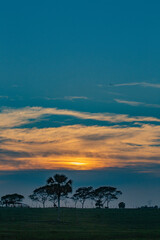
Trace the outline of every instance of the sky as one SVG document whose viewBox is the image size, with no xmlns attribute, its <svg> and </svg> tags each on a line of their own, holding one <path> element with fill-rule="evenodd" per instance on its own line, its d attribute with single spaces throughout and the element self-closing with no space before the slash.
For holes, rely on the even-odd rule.
<svg viewBox="0 0 160 240">
<path fill-rule="evenodd" d="M 159 0 L 130 0 L 107 0 L 55 1 L 47 0 L 17 1 L 6 0 L 0 3 L 0 123 L 0 180 L 1 186 L 0 195 L 15 192 L 23 193 L 27 197 L 35 188 L 45 184 L 47 178 L 57 173 L 63 173 L 73 179 L 74 189 L 79 186 L 94 186 L 111 185 L 116 187 L 124 193 L 119 200 L 126 202 L 128 207 L 134 207 L 145 205 L 150 201 L 154 205 L 159 205 L 160 193 L 160 89 L 160 34 L 159 30 L 160 20 L 159 10 L 160 4 Z M 114 207 L 119 202 L 114 202 Z"/>
</svg>

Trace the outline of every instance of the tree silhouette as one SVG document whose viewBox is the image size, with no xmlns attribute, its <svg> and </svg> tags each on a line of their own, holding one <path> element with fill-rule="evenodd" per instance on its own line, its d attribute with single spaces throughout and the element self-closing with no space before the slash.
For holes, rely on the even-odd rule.
<svg viewBox="0 0 160 240">
<path fill-rule="evenodd" d="M 21 203 L 24 198 L 24 196 L 16 193 L 12 194 L 8 194 L 4 196 L 1 197 L 1 204 L 6 206 L 7 207 L 11 205 L 15 206 L 15 204 L 17 204 Z"/>
<path fill-rule="evenodd" d="M 118 205 L 120 209 L 124 209 L 125 207 L 125 203 L 124 202 L 120 202 Z"/>
<path fill-rule="evenodd" d="M 75 207 L 76 208 L 79 198 L 77 194 L 72 194 L 74 195 L 70 198 L 74 201 Z"/>
<path fill-rule="evenodd" d="M 107 208 L 109 208 L 109 205 L 110 201 L 118 199 L 118 196 L 122 194 L 122 192 L 117 190 L 115 187 L 105 186 L 103 186 L 98 188 L 93 191 L 93 198 L 96 202 L 98 201 L 102 202 L 101 203 L 103 207 L 105 203 L 107 204 Z"/>
<path fill-rule="evenodd" d="M 73 196 L 74 198 L 78 198 L 78 199 L 81 203 L 82 204 L 82 208 L 84 208 L 84 204 L 87 199 L 91 198 L 91 196 L 93 188 L 90 186 L 88 187 L 82 187 L 78 188 Z"/>
<path fill-rule="evenodd" d="M 100 199 L 98 199 L 95 204 L 96 207 L 99 208 L 103 207 L 102 200 Z"/>
<path fill-rule="evenodd" d="M 67 197 L 68 193 L 71 193 L 72 191 L 72 180 L 68 180 L 68 177 L 64 175 L 56 174 L 52 177 L 51 177 L 47 180 L 47 184 L 48 190 L 49 192 L 49 188 L 51 192 L 56 196 L 58 204 L 58 220 L 60 220 L 60 203 L 63 196 L 63 198 Z"/>
<path fill-rule="evenodd" d="M 40 187 L 34 190 L 33 193 L 34 194 L 29 195 L 29 198 L 33 201 L 42 203 L 44 209 L 45 207 L 45 202 L 47 201 L 48 197 L 47 187 L 45 186 L 41 187 Z"/>
<path fill-rule="evenodd" d="M 52 186 L 47 186 L 48 200 L 53 203 L 53 207 L 56 207 L 57 205 L 57 200 L 58 202 L 57 197 L 57 196 L 53 187 L 52 189 Z"/>
</svg>

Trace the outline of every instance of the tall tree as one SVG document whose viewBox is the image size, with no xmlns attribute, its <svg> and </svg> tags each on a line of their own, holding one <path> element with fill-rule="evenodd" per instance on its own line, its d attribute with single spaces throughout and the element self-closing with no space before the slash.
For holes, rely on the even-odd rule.
<svg viewBox="0 0 160 240">
<path fill-rule="evenodd" d="M 44 208 L 45 208 L 45 204 L 48 198 L 48 194 L 47 187 L 45 186 L 41 187 L 40 187 L 34 190 L 33 193 L 34 194 L 29 195 L 29 198 L 33 201 L 42 203 L 43 207 Z"/>
<path fill-rule="evenodd" d="M 101 202 L 101 206 L 104 206 L 105 202 L 107 204 L 107 208 L 109 208 L 109 203 L 113 200 L 119 199 L 118 198 L 120 194 L 121 196 L 122 192 L 117 190 L 115 187 L 107 186 L 103 186 L 98 188 L 93 191 L 93 197 L 96 202 L 97 204 L 97 202 Z"/>
<path fill-rule="evenodd" d="M 48 186 L 47 184 L 47 186 L 51 188 L 55 195 L 56 195 L 58 204 L 58 220 L 60 220 L 60 205 L 62 197 L 64 198 L 67 197 L 68 194 L 72 192 L 72 181 L 70 178 L 68 181 L 68 177 L 64 175 L 56 174 L 52 177 L 50 177 L 47 181 Z"/>
<path fill-rule="evenodd" d="M 1 197 L 1 201 L 2 205 L 5 205 L 6 207 L 11 205 L 15 206 L 15 204 L 20 204 L 24 198 L 24 196 L 16 193 L 12 194 L 8 194 L 4 196 Z"/>
<path fill-rule="evenodd" d="M 78 198 L 78 199 L 81 203 L 82 204 L 82 208 L 84 208 L 84 204 L 87 199 L 91 198 L 93 189 L 90 185 L 89 187 L 82 187 L 78 188 L 73 196 L 74 198 Z"/>
</svg>

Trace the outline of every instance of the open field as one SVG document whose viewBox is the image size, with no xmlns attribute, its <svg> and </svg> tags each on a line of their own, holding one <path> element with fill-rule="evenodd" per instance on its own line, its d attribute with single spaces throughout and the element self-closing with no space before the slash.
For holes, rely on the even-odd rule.
<svg viewBox="0 0 160 240">
<path fill-rule="evenodd" d="M 160 210 L 156 209 L 107 209 L 61 209 L 61 222 L 57 222 L 57 209 L 39 209 L 7 208 L 0 208 L 0 239 L 25 240 L 63 240 L 84 240 L 102 240 L 107 239 L 120 240 L 130 240 L 141 239 L 160 240 Z"/>
</svg>

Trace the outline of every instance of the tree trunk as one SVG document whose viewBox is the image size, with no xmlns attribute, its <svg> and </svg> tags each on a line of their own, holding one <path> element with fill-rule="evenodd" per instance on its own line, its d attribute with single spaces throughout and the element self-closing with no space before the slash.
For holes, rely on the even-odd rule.
<svg viewBox="0 0 160 240">
<path fill-rule="evenodd" d="M 58 197 L 58 208 L 60 208 L 60 197 Z"/>
<path fill-rule="evenodd" d="M 60 196 L 58 196 L 58 216 L 57 220 L 60 221 Z"/>
</svg>

